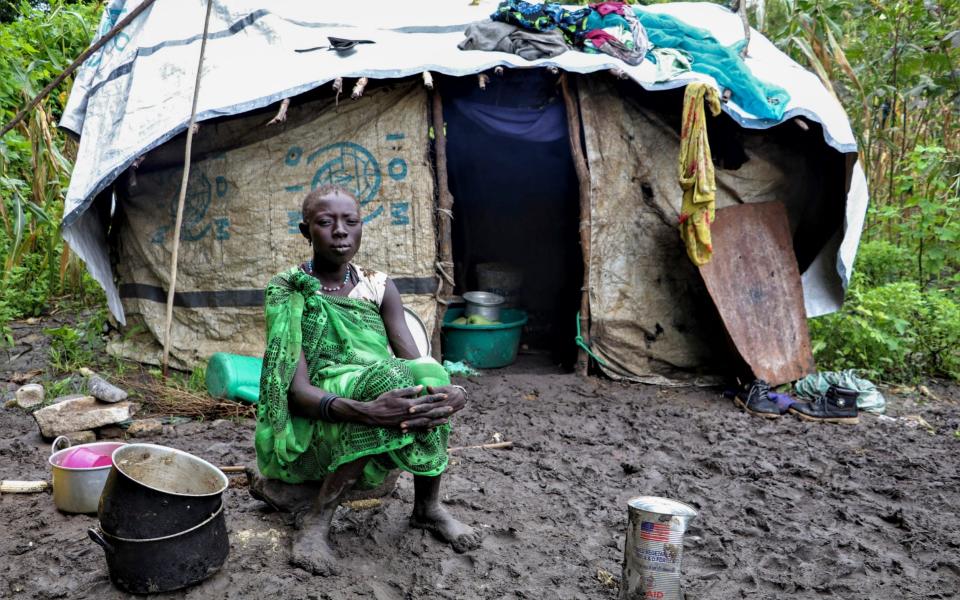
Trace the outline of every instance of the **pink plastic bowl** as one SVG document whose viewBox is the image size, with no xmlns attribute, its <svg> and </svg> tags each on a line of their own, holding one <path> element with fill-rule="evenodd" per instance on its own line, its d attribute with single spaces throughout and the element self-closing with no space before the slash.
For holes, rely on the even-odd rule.
<svg viewBox="0 0 960 600">
<path fill-rule="evenodd" d="M 66 453 L 60 464 L 65 467 L 70 468 L 92 468 L 111 465 L 111 457 L 109 453 L 105 455 L 81 446 Z"/>
</svg>

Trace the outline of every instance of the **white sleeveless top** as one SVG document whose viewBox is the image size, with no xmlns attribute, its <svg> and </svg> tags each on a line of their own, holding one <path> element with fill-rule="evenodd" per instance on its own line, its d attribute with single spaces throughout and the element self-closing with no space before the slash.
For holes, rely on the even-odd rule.
<svg viewBox="0 0 960 600">
<path fill-rule="evenodd" d="M 385 294 L 386 283 L 388 278 L 387 274 L 374 270 L 361 267 L 351 264 L 350 267 L 358 279 L 358 281 L 347 297 L 362 300 L 368 300 L 374 303 L 380 308 Z M 321 289 L 316 292 L 321 295 Z"/>
</svg>

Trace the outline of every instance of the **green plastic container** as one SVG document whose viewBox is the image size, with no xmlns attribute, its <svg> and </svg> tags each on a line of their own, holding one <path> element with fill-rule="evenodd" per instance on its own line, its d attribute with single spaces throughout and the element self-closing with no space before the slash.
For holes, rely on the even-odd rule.
<svg viewBox="0 0 960 600">
<path fill-rule="evenodd" d="M 517 309 L 501 309 L 501 324 L 493 325 L 467 325 L 453 324 L 452 321 L 464 315 L 464 308 L 449 309 L 444 317 L 443 332 L 443 358 L 453 362 L 464 361 L 474 367 L 483 369 L 504 367 L 513 363 L 516 359 L 523 327 L 528 322 L 525 311 Z"/>
<path fill-rule="evenodd" d="M 225 353 L 215 353 L 209 360 L 206 371 L 206 384 L 208 392 L 214 397 L 257 403 L 259 398 L 259 388 L 262 365 L 261 358 Z"/>
<path fill-rule="evenodd" d="M 415 381 L 416 385 L 424 385 L 424 389 L 421 395 L 426 395 L 428 392 L 426 388 L 431 387 L 438 387 L 447 385 L 449 381 L 449 377 L 443 366 L 431 357 L 424 357 L 416 359 L 410 360 L 407 364 Z"/>
</svg>

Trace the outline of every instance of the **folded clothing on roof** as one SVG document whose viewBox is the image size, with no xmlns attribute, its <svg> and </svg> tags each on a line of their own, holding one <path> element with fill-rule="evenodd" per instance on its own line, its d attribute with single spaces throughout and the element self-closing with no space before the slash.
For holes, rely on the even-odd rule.
<svg viewBox="0 0 960 600">
<path fill-rule="evenodd" d="M 528 30 L 537 31 L 550 31 L 558 28 L 563 34 L 568 44 L 572 46 L 578 46 L 581 40 L 587 18 L 593 11 L 589 8 L 585 8 L 571 11 L 556 3 L 546 3 L 539 4 L 518 0 L 504 0 L 491 16 L 491 20 L 513 24 Z"/>
<path fill-rule="evenodd" d="M 650 46 L 645 30 L 633 12 L 620 3 L 609 2 L 598 5 L 591 5 L 591 12 L 586 21 L 583 50 L 588 53 L 601 52 L 616 57 L 633 66 L 641 64 Z"/>
<path fill-rule="evenodd" d="M 557 29 L 546 31 L 531 31 L 509 23 L 494 21 L 484 21 L 470 24 L 465 31 L 466 38 L 457 46 L 462 50 L 499 51 L 518 55 L 527 60 L 553 57 L 565 52 L 569 49 L 562 32 Z"/>
<path fill-rule="evenodd" d="M 657 66 L 657 81 L 664 81 L 688 68 L 713 77 L 721 89 L 729 91 L 732 100 L 743 109 L 762 119 L 781 120 L 791 96 L 784 89 L 757 79 L 738 53 L 746 40 L 725 47 L 707 30 L 692 26 L 670 15 L 632 8 L 620 2 L 602 2 L 577 10 L 570 10 L 557 3 L 534 3 L 521 0 L 503 0 L 491 16 L 491 21 L 513 25 L 532 34 L 560 31 L 567 46 L 580 49 L 588 53 L 603 53 L 620 59 L 632 66 L 639 65 L 647 55 Z M 533 56 L 541 58 L 557 50 L 554 39 L 523 38 L 502 28 L 481 30 L 468 28 L 467 40 L 460 44 L 461 49 L 495 50 L 511 52 L 527 58 Z M 664 49 L 675 50 L 678 54 L 664 55 Z M 652 49 L 660 50 L 659 54 L 651 55 Z"/>
<path fill-rule="evenodd" d="M 634 12 L 644 28 L 651 43 L 658 48 L 674 48 L 685 52 L 692 57 L 691 69 L 709 75 L 715 79 L 720 87 L 730 91 L 732 100 L 741 107 L 760 118 L 780 120 L 790 98 L 789 94 L 781 87 L 761 81 L 753 75 L 738 53 L 744 42 L 739 42 L 731 46 L 724 46 L 708 31 L 688 24 L 670 15 L 645 11 L 638 8 Z"/>
<path fill-rule="evenodd" d="M 661 82 L 666 81 L 680 74 L 691 70 L 691 57 L 683 51 L 671 48 L 652 48 L 647 55 L 650 60 L 656 64 L 656 75 L 654 79 L 655 82 Z"/>
</svg>

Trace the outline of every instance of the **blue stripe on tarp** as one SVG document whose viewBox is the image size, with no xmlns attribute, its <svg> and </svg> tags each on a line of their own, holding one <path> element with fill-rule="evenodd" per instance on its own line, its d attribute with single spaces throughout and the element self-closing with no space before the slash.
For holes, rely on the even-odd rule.
<svg viewBox="0 0 960 600">
<path fill-rule="evenodd" d="M 264 17 L 270 15 L 282 20 L 302 27 L 328 29 L 333 28 L 355 28 L 355 25 L 332 23 L 310 22 L 289 19 L 272 13 L 266 9 L 258 9 L 237 21 L 224 30 L 208 34 L 208 40 L 228 38 L 242 31 Z M 137 59 L 153 55 L 160 50 L 169 47 L 186 46 L 202 40 L 202 34 L 198 34 L 189 37 L 175 40 L 168 40 L 152 46 L 138 48 L 129 62 L 118 67 L 112 71 L 102 80 L 90 88 L 86 95 L 91 96 L 104 85 L 131 72 L 134 64 Z M 460 25 L 436 26 L 409 26 L 386 30 L 391 32 L 411 34 L 437 34 L 452 33 L 464 31 L 468 24 Z"/>
<path fill-rule="evenodd" d="M 259 307 L 264 305 L 264 289 L 233 289 L 232 290 L 184 291 L 174 293 L 174 305 L 183 308 Z M 141 299 L 166 304 L 167 292 L 163 287 L 148 284 L 124 283 L 119 286 L 119 294 L 121 298 Z M 414 278 L 410 277 L 392 278 L 400 294 L 434 294 L 437 289 L 437 279 L 433 277 Z"/>
</svg>

